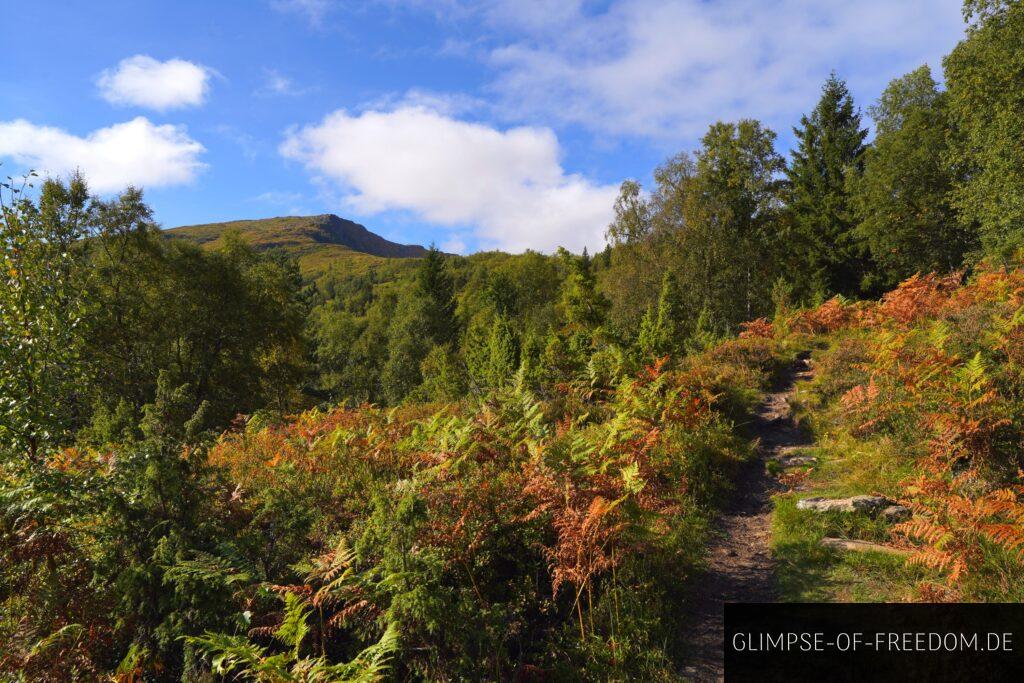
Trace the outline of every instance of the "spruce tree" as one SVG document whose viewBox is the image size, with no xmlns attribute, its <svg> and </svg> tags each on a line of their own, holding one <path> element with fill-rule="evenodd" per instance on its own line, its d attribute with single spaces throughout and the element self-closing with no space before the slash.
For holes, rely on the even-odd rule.
<svg viewBox="0 0 1024 683">
<path fill-rule="evenodd" d="M 638 338 L 638 346 L 642 356 L 660 356 L 675 353 L 682 348 L 685 335 L 682 322 L 685 314 L 681 291 L 676 277 L 670 272 L 666 272 L 663 278 L 657 309 L 649 307 L 642 321 Z"/>
<path fill-rule="evenodd" d="M 488 341 L 489 359 L 487 373 L 490 386 L 497 387 L 503 386 L 510 382 L 519 366 L 519 346 L 517 338 L 509 320 L 503 317 L 498 317 L 494 319 Z"/>
<path fill-rule="evenodd" d="M 579 258 L 563 254 L 570 264 L 570 271 L 562 286 L 562 306 L 568 323 L 572 326 L 577 326 L 593 332 L 604 323 L 609 306 L 608 300 L 597 290 L 596 283 L 589 257 L 585 248 L 583 255 Z"/>
<path fill-rule="evenodd" d="M 833 73 L 824 84 L 819 102 L 811 113 L 802 117 L 799 127 L 794 128 L 798 146 L 792 151 L 792 161 L 787 171 L 790 193 L 789 203 L 796 241 L 792 248 L 801 253 L 803 263 L 808 270 L 800 285 L 805 298 L 816 290 L 826 293 L 856 294 L 859 290 L 866 265 L 863 251 L 852 232 L 854 226 L 846 190 L 847 176 L 861 172 L 867 130 L 861 127 L 861 118 L 845 83 Z"/>
<path fill-rule="evenodd" d="M 454 285 L 446 267 L 444 256 L 432 244 L 416 273 L 414 287 L 406 293 L 391 321 L 388 332 L 388 357 L 381 371 L 381 382 L 384 396 L 388 402 L 395 404 L 405 399 L 422 381 L 421 364 L 434 346 L 447 346 L 456 336 Z"/>
<path fill-rule="evenodd" d="M 445 266 L 445 258 L 435 246 L 431 245 L 418 270 L 415 295 L 419 302 L 426 320 L 426 332 L 430 339 L 437 344 L 446 344 L 454 338 L 456 331 L 454 289 L 453 281 Z"/>
<path fill-rule="evenodd" d="M 658 317 L 652 305 L 648 307 L 641 320 L 637 340 L 637 349 L 640 355 L 642 361 L 650 357 L 659 355 L 662 335 L 658 325 Z"/>
<path fill-rule="evenodd" d="M 476 387 L 483 388 L 488 386 L 488 371 L 490 363 L 490 333 L 494 317 L 483 312 L 471 318 L 461 341 L 461 355 L 470 377 Z"/>
<path fill-rule="evenodd" d="M 700 311 L 692 333 L 687 341 L 686 347 L 689 352 L 696 353 L 706 350 L 721 340 L 720 325 L 715 324 L 714 315 L 707 306 Z"/>
<path fill-rule="evenodd" d="M 412 392 L 413 399 L 423 401 L 441 401 L 448 402 L 457 401 L 464 397 L 467 389 L 467 380 L 464 369 L 457 356 L 448 346 L 435 346 L 427 354 L 420 366 L 420 373 L 423 379 L 422 384 Z"/>
<path fill-rule="evenodd" d="M 390 404 L 398 404 L 408 396 L 422 381 L 421 364 L 432 348 L 430 329 L 433 320 L 426 314 L 426 307 L 421 300 L 407 298 L 399 305 L 388 331 L 388 355 L 381 372 L 381 381 L 384 397 Z"/>
</svg>

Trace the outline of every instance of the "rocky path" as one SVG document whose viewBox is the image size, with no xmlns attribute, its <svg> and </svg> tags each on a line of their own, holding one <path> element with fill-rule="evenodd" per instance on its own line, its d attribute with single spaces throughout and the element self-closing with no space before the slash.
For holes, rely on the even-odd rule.
<svg viewBox="0 0 1024 683">
<path fill-rule="evenodd" d="M 737 478 L 733 497 L 721 512 L 714 526 L 714 536 L 709 548 L 706 572 L 697 579 L 694 589 L 694 615 L 691 627 L 694 652 L 683 673 L 686 678 L 701 682 L 723 680 L 724 602 L 770 602 L 774 600 L 773 561 L 770 551 L 771 496 L 780 486 L 767 472 L 765 464 L 768 459 L 784 457 L 787 452 L 809 443 L 793 419 L 789 403 L 796 381 L 811 377 L 811 368 L 806 358 L 799 359 L 764 401 L 756 417 L 753 430 L 759 440 L 758 457 L 747 463 Z"/>
</svg>

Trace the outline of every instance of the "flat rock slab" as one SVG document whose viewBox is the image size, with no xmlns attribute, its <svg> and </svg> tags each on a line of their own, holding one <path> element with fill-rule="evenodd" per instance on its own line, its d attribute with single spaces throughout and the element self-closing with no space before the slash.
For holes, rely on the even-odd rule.
<svg viewBox="0 0 1024 683">
<path fill-rule="evenodd" d="M 904 556 L 909 555 L 911 551 L 904 549 L 866 541 L 834 538 L 823 538 L 820 544 L 826 547 L 839 550 L 858 552 L 876 552 L 894 555 Z"/>
<path fill-rule="evenodd" d="M 843 512 L 863 512 L 873 516 L 885 509 L 896 504 L 892 501 L 881 496 L 860 495 L 847 498 L 830 499 L 819 497 L 808 498 L 798 501 L 796 507 L 800 510 L 808 510 L 820 512 L 838 511 Z"/>
<path fill-rule="evenodd" d="M 793 467 L 813 465 L 817 463 L 817 457 L 806 455 L 792 455 L 775 458 L 775 461 L 784 468 Z"/>
<path fill-rule="evenodd" d="M 905 521 L 911 518 L 912 512 L 908 507 L 901 505 L 896 504 L 886 507 L 881 511 L 880 515 L 886 522 L 895 523 Z"/>
</svg>

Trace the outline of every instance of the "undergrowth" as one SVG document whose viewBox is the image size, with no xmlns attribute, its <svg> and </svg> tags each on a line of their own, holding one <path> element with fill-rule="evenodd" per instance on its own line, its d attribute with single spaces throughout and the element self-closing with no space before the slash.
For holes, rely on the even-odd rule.
<svg viewBox="0 0 1024 683">
<path fill-rule="evenodd" d="M 978 600 L 1019 601 L 1024 595 L 1024 567 L 1020 558 L 1024 540 L 1024 490 L 1021 486 L 1021 412 L 1024 407 L 1024 346 L 1024 271 L 982 266 L 965 284 L 961 275 L 914 277 L 876 303 L 849 303 L 838 298 L 786 321 L 794 333 L 813 345 L 814 380 L 801 386 L 794 401 L 797 418 L 814 436 L 817 461 L 804 482 L 804 490 L 777 496 L 773 527 L 783 595 L 792 600 Z M 912 519 L 891 526 L 859 515 L 823 514 L 796 510 L 796 499 L 810 496 L 841 497 L 874 493 L 900 502 L 912 509 Z M 909 560 L 876 554 L 841 554 L 819 546 L 825 536 L 881 542 L 909 551 Z"/>
<path fill-rule="evenodd" d="M 437 406 L 335 408 L 283 418 L 259 412 L 213 442 L 139 459 L 140 445 L 61 451 L 48 456 L 45 473 L 59 473 L 62 491 L 121 486 L 128 497 L 139 488 L 123 479 L 127 461 L 189 467 L 176 480 L 196 488 L 187 511 L 165 510 L 166 526 L 197 537 L 179 547 L 145 545 L 144 538 L 100 536 L 103 529 L 124 528 L 131 505 L 114 509 L 17 496 L 17 486 L 6 487 L 3 550 L 14 554 L 5 571 L 20 591 L 4 597 L 0 639 L 8 644 L 0 668 L 44 678 L 89 678 L 89 671 L 120 669 L 122 681 L 182 660 L 186 669 L 173 675 L 196 681 L 207 673 L 260 680 L 429 680 L 552 677 L 561 680 L 675 680 L 685 637 L 686 581 L 699 568 L 709 521 L 737 465 L 752 452 L 735 427 L 748 416 L 780 360 L 773 341 L 762 337 L 731 340 L 675 365 L 666 359 L 600 384 L 580 380 L 543 397 L 517 385 L 473 401 Z M 185 638 L 135 641 L 124 658 L 114 658 L 132 638 L 131 625 L 111 619 L 107 608 L 144 576 L 123 572 L 119 583 L 88 583 L 101 561 L 146 568 L 145 583 L 161 601 L 150 609 L 158 633 L 186 633 Z M 52 607 L 72 595 L 97 608 L 73 612 Z M 76 531 L 47 537 L 50 528 Z M 156 507 L 167 492 L 152 491 Z"/>
</svg>

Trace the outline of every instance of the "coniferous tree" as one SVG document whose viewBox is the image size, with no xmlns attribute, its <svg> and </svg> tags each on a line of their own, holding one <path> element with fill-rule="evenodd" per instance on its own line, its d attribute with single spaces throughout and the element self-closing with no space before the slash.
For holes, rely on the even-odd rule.
<svg viewBox="0 0 1024 683">
<path fill-rule="evenodd" d="M 596 281 L 585 249 L 582 257 L 573 257 L 564 252 L 562 256 L 570 262 L 570 270 L 563 284 L 561 300 L 567 322 L 572 326 L 576 326 L 593 332 L 604 323 L 609 305 L 607 298 L 596 289 Z"/>
<path fill-rule="evenodd" d="M 476 387 L 483 387 L 487 385 L 487 370 L 490 360 L 490 349 L 489 345 L 492 317 L 484 312 L 475 316 L 469 321 L 461 343 L 462 357 L 471 380 Z"/>
<path fill-rule="evenodd" d="M 496 387 L 503 386 L 510 382 L 519 366 L 519 344 L 511 324 L 505 317 L 498 317 L 493 322 L 488 342 L 489 354 L 488 376 L 490 385 Z"/>
<path fill-rule="evenodd" d="M 716 323 L 714 319 L 714 314 L 709 307 L 705 307 L 700 312 L 694 325 L 694 330 L 687 342 L 686 347 L 689 352 L 700 352 L 712 346 L 722 339 L 721 325 Z"/>
<path fill-rule="evenodd" d="M 576 256 L 560 247 L 558 257 L 568 271 L 561 285 L 558 306 L 561 322 L 551 327 L 541 357 L 541 364 L 550 377 L 567 378 L 582 370 L 593 352 L 596 343 L 603 335 L 610 302 L 598 289 L 591 262 L 585 249 L 582 256 Z"/>
<path fill-rule="evenodd" d="M 445 344 L 452 340 L 456 334 L 454 288 L 452 279 L 445 266 L 445 258 L 435 246 L 431 245 L 417 272 L 416 296 L 421 300 L 427 323 L 426 331 L 432 341 L 438 344 Z"/>
<path fill-rule="evenodd" d="M 510 382 L 519 366 L 519 343 L 518 338 L 508 318 L 501 315 L 479 315 L 471 322 L 463 343 L 463 354 L 470 376 L 478 388 L 491 388 L 503 386 Z"/>
<path fill-rule="evenodd" d="M 435 346 L 427 354 L 419 367 L 424 383 L 414 392 L 414 397 L 419 400 L 455 402 L 465 396 L 466 386 L 465 372 L 454 352 L 448 346 Z"/>
<path fill-rule="evenodd" d="M 642 321 L 637 343 L 642 357 L 657 356 L 676 353 L 684 346 L 686 334 L 683 322 L 686 314 L 678 281 L 673 273 L 667 271 L 664 275 L 657 308 L 649 307 Z"/>
<path fill-rule="evenodd" d="M 802 117 L 799 127 L 793 128 L 797 141 L 787 173 L 790 193 L 789 202 L 795 240 L 794 249 L 800 255 L 799 266 L 806 274 L 800 283 L 801 295 L 806 298 L 814 292 L 852 294 L 859 292 L 866 265 L 862 248 L 852 233 L 854 225 L 846 190 L 847 177 L 861 172 L 867 130 L 861 127 L 861 119 L 846 84 L 833 73 L 824 84 L 819 102 L 810 114 Z"/>
<path fill-rule="evenodd" d="M 457 334 L 455 318 L 454 284 L 445 264 L 444 256 L 432 245 L 420 264 L 415 276 L 415 284 L 399 305 L 389 327 L 387 344 L 388 356 L 381 372 L 381 381 L 384 397 L 391 403 L 397 403 L 405 399 L 423 380 L 421 365 L 434 345 L 447 346 Z"/>
<path fill-rule="evenodd" d="M 641 320 L 637 337 L 637 349 L 642 359 L 654 356 L 659 355 L 662 344 L 663 335 L 658 323 L 658 316 L 653 306 L 648 306 L 646 311 Z"/>
<path fill-rule="evenodd" d="M 391 404 L 401 403 L 422 381 L 421 364 L 432 348 L 432 321 L 427 312 L 427 307 L 423 301 L 407 297 L 398 307 L 388 332 L 387 349 L 388 353 L 386 362 L 381 370 L 381 382 L 384 398 Z"/>
</svg>

